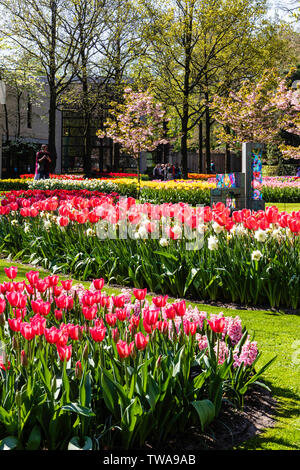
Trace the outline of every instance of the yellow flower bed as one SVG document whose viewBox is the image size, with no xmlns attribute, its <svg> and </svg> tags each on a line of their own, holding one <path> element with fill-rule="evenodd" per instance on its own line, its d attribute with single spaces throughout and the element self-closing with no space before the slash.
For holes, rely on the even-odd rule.
<svg viewBox="0 0 300 470">
<path fill-rule="evenodd" d="M 180 190 L 211 189 L 216 187 L 216 184 L 211 182 L 203 181 L 176 180 L 175 180 L 170 180 L 166 181 L 141 181 L 141 188 L 162 189 L 178 189 Z M 138 184 L 137 178 L 122 178 L 118 179 L 113 179 L 113 182 L 117 184 L 122 184 L 127 185 Z"/>
</svg>

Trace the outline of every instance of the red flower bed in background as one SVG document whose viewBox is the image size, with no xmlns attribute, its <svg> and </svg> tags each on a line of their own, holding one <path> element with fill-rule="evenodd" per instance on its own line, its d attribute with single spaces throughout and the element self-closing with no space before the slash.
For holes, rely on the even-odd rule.
<svg viewBox="0 0 300 470">
<path fill-rule="evenodd" d="M 120 178 L 137 177 L 137 173 L 122 173 L 102 172 L 98 171 L 94 172 L 97 177 L 110 178 Z M 65 180 L 70 180 L 81 181 L 85 179 L 83 175 L 79 175 L 59 174 L 50 174 L 50 178 L 52 179 Z M 20 174 L 20 179 L 32 179 L 34 178 L 34 174 L 22 174 L 21 176 Z"/>
</svg>

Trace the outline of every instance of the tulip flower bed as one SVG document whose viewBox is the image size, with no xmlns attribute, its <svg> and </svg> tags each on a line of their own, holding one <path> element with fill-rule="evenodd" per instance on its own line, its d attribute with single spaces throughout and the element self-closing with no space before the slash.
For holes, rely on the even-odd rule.
<svg viewBox="0 0 300 470">
<path fill-rule="evenodd" d="M 169 303 L 167 296 L 153 297 L 151 303 L 145 299 L 147 289 L 137 289 L 110 296 L 103 291 L 104 279 L 94 279 L 88 289 L 79 284 L 74 285 L 72 280 L 60 280 L 58 275 L 50 275 L 40 280 L 38 271 L 27 271 L 25 280 L 16 282 L 17 268 L 13 266 L 5 269 L 8 279 L 0 285 L 0 398 L 0 433 L 1 447 L 31 450 L 44 448 L 51 450 L 121 448 L 141 447 L 148 441 L 161 444 L 179 431 L 184 432 L 195 425 L 203 430 L 219 415 L 224 399 L 228 398 L 242 407 L 244 396 L 271 363 L 273 358 L 259 370 L 254 369 L 260 355 L 256 342 L 252 340 L 238 317 L 224 317 L 222 313 L 210 316 L 194 307 L 187 308 L 184 300 Z"/>
<path fill-rule="evenodd" d="M 65 175 L 55 175 L 55 178 L 44 180 L 35 181 L 31 179 L 13 179 L 0 181 L 0 190 L 4 191 L 25 189 L 40 190 L 75 190 L 98 191 L 106 193 L 114 192 L 127 197 L 138 197 L 138 184 L 136 178 L 125 176 L 115 178 L 83 179 L 79 177 L 61 178 Z M 210 189 L 215 188 L 215 178 L 208 178 L 208 179 L 157 181 L 141 181 L 140 201 L 144 202 L 159 203 L 170 202 L 174 203 L 179 202 L 184 202 L 193 205 L 210 203 Z M 287 203 L 300 202 L 300 179 L 293 177 L 268 177 L 263 179 L 262 195 L 265 202 L 285 202 Z"/>
<path fill-rule="evenodd" d="M 40 192 L 36 197 L 19 198 L 13 192 L 0 202 L 0 236 L 2 253 L 10 254 L 25 261 L 62 273 L 72 273 L 79 279 L 85 280 L 100 275 L 117 284 L 148 288 L 153 292 L 203 300 L 217 300 L 275 307 L 299 308 L 300 302 L 299 282 L 300 278 L 300 212 L 280 213 L 276 207 L 269 207 L 264 211 L 253 212 L 249 210 L 235 211 L 231 217 L 228 210 L 221 202 L 213 208 L 207 207 L 193 208 L 182 203 L 157 205 L 137 204 L 133 198 L 121 199 L 109 197 L 50 197 L 42 200 Z"/>
</svg>

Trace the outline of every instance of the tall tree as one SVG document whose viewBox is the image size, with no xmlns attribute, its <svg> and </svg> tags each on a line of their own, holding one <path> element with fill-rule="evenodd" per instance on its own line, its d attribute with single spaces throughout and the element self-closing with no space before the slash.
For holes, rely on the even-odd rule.
<svg viewBox="0 0 300 470">
<path fill-rule="evenodd" d="M 98 107 L 99 101 L 103 101 L 104 89 L 109 77 L 103 74 L 103 70 L 101 66 L 101 58 L 97 49 L 97 45 L 107 33 L 107 29 L 105 19 L 107 16 L 107 10 L 112 4 L 107 0 L 70 0 L 68 14 L 73 25 L 75 39 L 73 59 L 71 65 L 73 74 L 76 76 L 76 80 L 68 87 L 62 95 L 60 101 L 61 105 L 74 109 L 81 114 L 83 124 L 82 128 L 83 150 L 83 167 L 85 175 L 89 177 L 91 173 L 91 156 L 92 146 L 91 137 L 92 119 Z"/>
<path fill-rule="evenodd" d="M 3 9 L 5 21 L 1 25 L 1 33 L 13 44 L 17 45 L 38 61 L 46 77 L 49 90 L 49 106 L 48 143 L 50 152 L 52 156 L 52 171 L 55 167 L 57 157 L 56 144 L 56 117 L 57 101 L 74 76 L 70 70 L 70 65 L 73 59 L 77 44 L 76 29 L 69 20 L 68 13 L 68 0 L 0 0 L 0 5 Z"/>
</svg>

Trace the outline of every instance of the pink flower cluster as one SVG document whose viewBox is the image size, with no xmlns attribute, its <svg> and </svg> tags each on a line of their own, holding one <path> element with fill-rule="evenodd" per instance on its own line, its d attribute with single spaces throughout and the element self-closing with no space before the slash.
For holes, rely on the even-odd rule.
<svg viewBox="0 0 300 470">
<path fill-rule="evenodd" d="M 243 362 L 245 367 L 250 366 L 251 366 L 256 359 L 258 354 L 257 343 L 256 341 L 251 342 L 249 335 L 245 343 L 242 347 L 240 352 L 236 349 L 234 352 L 234 367 L 239 367 Z"/>
</svg>

